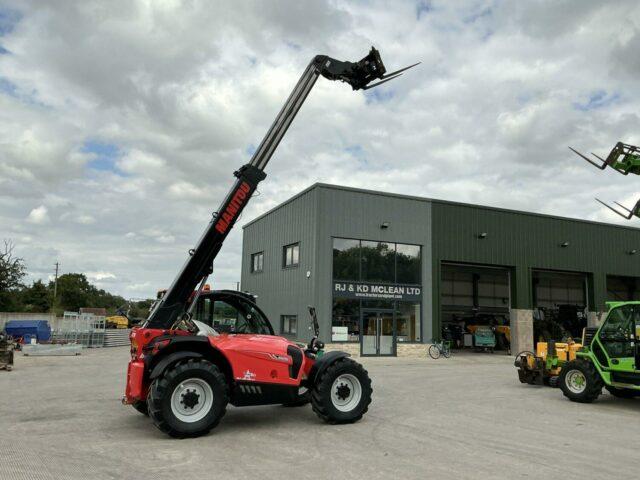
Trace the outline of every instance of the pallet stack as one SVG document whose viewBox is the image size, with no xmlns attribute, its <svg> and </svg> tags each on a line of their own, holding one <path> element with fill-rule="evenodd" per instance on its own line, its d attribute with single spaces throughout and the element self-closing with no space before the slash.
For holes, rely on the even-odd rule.
<svg viewBox="0 0 640 480">
<path fill-rule="evenodd" d="M 129 345 L 129 335 L 132 329 L 106 329 L 104 333 L 104 341 L 103 346 L 108 347 L 125 346 Z"/>
</svg>

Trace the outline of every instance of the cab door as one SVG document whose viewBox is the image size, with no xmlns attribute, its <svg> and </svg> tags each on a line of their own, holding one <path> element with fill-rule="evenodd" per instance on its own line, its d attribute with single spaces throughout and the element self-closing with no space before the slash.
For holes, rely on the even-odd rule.
<svg viewBox="0 0 640 480">
<path fill-rule="evenodd" d="M 612 309 L 597 335 L 597 344 L 591 347 L 600 365 L 611 372 L 611 381 L 615 383 L 634 384 L 640 384 L 640 376 L 638 370 L 640 363 L 640 357 L 638 336 L 640 325 L 640 305 L 634 304 L 625 304 Z M 606 358 L 599 350 L 600 346 L 604 351 Z"/>
</svg>

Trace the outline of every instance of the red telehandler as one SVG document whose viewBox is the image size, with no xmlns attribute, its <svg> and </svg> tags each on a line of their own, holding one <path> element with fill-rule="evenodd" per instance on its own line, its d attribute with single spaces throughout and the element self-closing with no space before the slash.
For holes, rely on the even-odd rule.
<svg viewBox="0 0 640 480">
<path fill-rule="evenodd" d="M 326 56 L 317 56 L 311 61 L 249 163 L 234 173 L 237 179 L 170 287 L 152 309 L 146 322 L 131 332 L 131 359 L 128 366 L 126 390 L 123 402 L 150 416 L 157 428 L 173 437 L 192 437 L 205 434 L 217 425 L 225 413 L 228 402 L 235 406 L 279 404 L 296 405 L 311 402 L 315 414 L 329 423 L 352 423 L 363 417 L 371 401 L 371 382 L 365 369 L 343 352 L 323 352 L 315 310 L 309 307 L 315 334 L 307 346 L 274 335 L 272 326 L 249 294 L 231 291 L 203 292 L 214 261 L 230 231 L 258 185 L 266 176 L 264 169 L 319 76 L 348 83 L 355 90 L 366 90 L 391 80 L 412 66 L 387 74 L 378 52 L 373 46 L 368 55 L 358 62 L 342 62 Z M 231 328 L 223 328 L 210 317 L 193 316 L 200 297 L 212 296 L 234 309 L 237 316 Z"/>
</svg>

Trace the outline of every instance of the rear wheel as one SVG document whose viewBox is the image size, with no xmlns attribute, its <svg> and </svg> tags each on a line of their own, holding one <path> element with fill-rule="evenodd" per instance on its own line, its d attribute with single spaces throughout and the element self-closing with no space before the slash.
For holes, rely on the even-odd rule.
<svg viewBox="0 0 640 480">
<path fill-rule="evenodd" d="M 609 386 L 605 386 L 606 390 L 614 396 L 620 398 L 635 398 L 640 396 L 640 391 L 638 390 L 620 388 Z"/>
<path fill-rule="evenodd" d="M 590 403 L 597 399 L 601 393 L 604 383 L 599 374 L 591 362 L 582 359 L 578 359 L 566 363 L 561 370 L 558 382 L 561 389 L 566 397 L 573 401 L 583 403 Z"/>
<path fill-rule="evenodd" d="M 366 412 L 371 401 L 372 390 L 371 381 L 366 370 L 359 363 L 347 358 L 342 358 L 330 365 L 318 378 L 311 393 L 311 400 L 313 411 L 322 419 L 328 423 L 335 424 L 353 423 L 361 419 Z"/>
<path fill-rule="evenodd" d="M 229 390 L 225 377 L 215 365 L 206 360 L 189 359 L 170 368 L 152 384 L 147 402 L 150 417 L 157 428 L 171 436 L 179 438 L 194 437 L 206 434 L 217 425 L 226 412 L 226 408 L 229 398 Z"/>
</svg>

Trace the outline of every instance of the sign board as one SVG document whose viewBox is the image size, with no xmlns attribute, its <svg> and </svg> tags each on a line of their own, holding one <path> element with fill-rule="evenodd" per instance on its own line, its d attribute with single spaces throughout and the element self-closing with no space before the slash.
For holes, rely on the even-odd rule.
<svg viewBox="0 0 640 480">
<path fill-rule="evenodd" d="M 349 340 L 348 335 L 348 327 L 344 326 L 332 326 L 332 336 L 331 334 L 332 341 L 347 341 Z"/>
<path fill-rule="evenodd" d="M 333 293 L 334 297 L 358 299 L 387 299 L 405 301 L 420 301 L 421 297 L 421 286 L 396 284 L 384 284 L 357 282 L 343 282 L 335 281 L 333 285 Z"/>
</svg>

